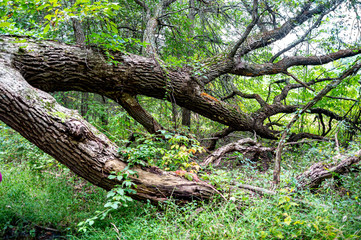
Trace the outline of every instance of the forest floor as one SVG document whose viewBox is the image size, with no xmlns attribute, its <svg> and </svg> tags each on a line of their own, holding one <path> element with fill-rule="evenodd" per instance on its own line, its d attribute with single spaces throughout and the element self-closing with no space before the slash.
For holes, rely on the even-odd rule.
<svg viewBox="0 0 361 240">
<path fill-rule="evenodd" d="M 191 202 L 181 206 L 175 205 L 173 200 L 155 207 L 148 202 L 132 202 L 108 214 L 103 220 L 97 219 L 89 226 L 80 231 L 78 224 L 92 218 L 99 212 L 103 211 L 108 198 L 106 191 L 91 185 L 78 177 L 20 137 L 6 132 L 0 140 L 0 169 L 3 175 L 3 180 L 0 184 L 0 238 L 5 239 L 213 239 L 361 239 L 361 174 L 354 172 L 340 177 L 341 181 L 329 180 L 324 183 L 321 188 L 314 192 L 307 191 L 295 192 L 292 186 L 296 176 L 318 161 L 328 161 L 335 153 L 332 143 L 317 143 L 286 149 L 281 178 L 282 184 L 275 195 L 262 195 L 238 188 L 236 184 L 246 184 L 271 189 L 272 171 L 272 163 L 266 159 L 253 162 L 239 154 L 234 154 L 224 161 L 225 165 L 199 172 L 199 176 L 215 185 L 219 190 L 223 190 L 226 200 L 216 197 L 209 202 Z M 349 144 L 348 152 L 352 152 L 360 143 Z"/>
</svg>

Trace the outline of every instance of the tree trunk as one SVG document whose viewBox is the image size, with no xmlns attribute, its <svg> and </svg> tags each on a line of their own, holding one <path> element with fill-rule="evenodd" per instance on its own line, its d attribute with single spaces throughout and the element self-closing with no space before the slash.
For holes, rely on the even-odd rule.
<svg viewBox="0 0 361 240">
<path fill-rule="evenodd" d="M 164 70 L 154 58 L 146 58 L 130 54 L 124 55 L 117 53 L 113 54 L 114 60 L 119 63 L 115 65 L 106 62 L 104 56 L 99 50 L 95 51 L 49 41 L 37 42 L 28 38 L 26 43 L 21 43 L 10 37 L 3 37 L 1 44 L 2 50 L 12 58 L 12 63 L 31 85 L 47 92 L 60 91 L 81 91 L 97 93 L 108 97 L 120 103 L 134 119 L 138 111 L 131 111 L 134 101 L 128 104 L 123 98 L 125 94 L 129 96 L 135 96 L 139 94 L 161 99 L 174 100 L 179 105 L 202 115 L 210 119 L 221 123 L 240 131 L 255 131 L 259 136 L 274 139 L 273 133 L 263 126 L 262 122 L 224 102 L 215 98 L 204 92 L 201 84 L 193 77 L 193 73 L 187 70 L 179 71 Z M 144 114 L 136 119 L 149 130 L 149 123 L 156 123 L 151 117 L 143 118 L 148 114 Z M 171 99 L 168 92 L 172 91 L 172 99 Z M 158 127 L 151 125 L 154 130 Z"/>
<path fill-rule="evenodd" d="M 118 153 L 118 147 L 86 121 L 76 111 L 67 109 L 59 105 L 52 96 L 38 89 L 31 87 L 24 79 L 19 72 L 10 66 L 4 59 L 0 59 L 0 120 L 17 131 L 27 139 L 70 169 L 75 173 L 97 186 L 109 190 L 119 182 L 107 178 L 112 171 L 122 171 L 127 165 L 120 157 Z M 138 199 L 149 199 L 156 202 L 173 198 L 182 200 L 201 199 L 209 199 L 215 192 L 214 188 L 206 183 L 189 181 L 171 172 L 166 172 L 156 168 L 134 167 L 140 177 L 132 177 L 133 182 L 137 185 L 136 194 L 131 197 Z"/>
<path fill-rule="evenodd" d="M 182 108 L 182 126 L 186 126 L 186 127 L 190 128 L 191 124 L 191 111 L 185 108 Z"/>
<path fill-rule="evenodd" d="M 87 121 L 88 119 L 86 115 L 88 111 L 88 105 L 89 93 L 87 92 L 82 92 L 81 95 L 81 114 Z"/>
</svg>

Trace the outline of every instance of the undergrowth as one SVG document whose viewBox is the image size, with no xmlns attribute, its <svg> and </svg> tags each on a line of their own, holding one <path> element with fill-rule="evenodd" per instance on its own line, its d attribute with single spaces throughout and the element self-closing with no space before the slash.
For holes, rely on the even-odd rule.
<svg viewBox="0 0 361 240">
<path fill-rule="evenodd" d="M 286 149 L 282 175 L 282 188 L 276 196 L 260 195 L 240 189 L 237 185 L 248 184 L 271 189 L 272 167 L 265 169 L 257 162 L 253 162 L 243 156 L 232 156 L 233 168 L 228 166 L 200 171 L 197 175 L 209 181 L 217 188 L 223 191 L 227 201 L 216 198 L 207 203 L 201 202 L 193 202 L 180 206 L 171 201 L 158 206 L 140 202 L 129 202 L 127 207 L 122 206 L 111 212 L 103 220 L 96 221 L 83 232 L 79 232 L 78 224 L 93 217 L 95 212 L 104 210 L 104 206 L 107 202 L 106 192 L 83 181 L 7 127 L 1 124 L 0 169 L 3 175 L 3 180 L 0 184 L 0 238 L 15 239 L 22 236 L 37 237 L 37 228 L 57 230 L 55 237 L 62 239 L 215 239 L 361 239 L 361 175 L 353 172 L 341 177 L 341 187 L 332 180 L 326 181 L 319 190 L 313 193 L 306 191 L 295 194 L 292 186 L 296 175 L 308 168 L 314 162 L 328 160 L 338 153 L 359 149 L 359 142 L 351 143 L 348 149 L 337 149 L 330 143 L 315 143 Z"/>
</svg>

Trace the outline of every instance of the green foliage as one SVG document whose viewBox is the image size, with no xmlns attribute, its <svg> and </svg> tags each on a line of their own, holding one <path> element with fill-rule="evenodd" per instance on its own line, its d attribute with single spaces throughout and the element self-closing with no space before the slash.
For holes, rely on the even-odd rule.
<svg viewBox="0 0 361 240">
<path fill-rule="evenodd" d="M 1 171 L 3 175 L 3 180 L 0 184 L 0 238 L 6 233 L 12 233 L 12 236 L 19 237 L 34 230 L 36 226 L 46 226 L 55 228 L 61 231 L 71 232 L 75 228 L 77 223 L 100 208 L 99 203 L 105 199 L 105 191 L 85 183 L 67 171 L 49 172 L 35 172 L 27 166 L 22 165 L 18 163 L 12 163 L 6 164 L 0 160 L 1 166 Z"/>
<path fill-rule="evenodd" d="M 42 151 L 33 144 L 26 140 L 13 130 L 5 125 L 4 123 L 0 122 L 0 158 L 2 163 L 18 162 L 26 159 L 25 164 L 29 166 L 31 170 L 36 170 L 38 171 L 47 169 L 55 166 L 60 167 L 60 164 L 48 155 Z"/>
<path fill-rule="evenodd" d="M 136 164 L 144 166 L 147 165 L 156 166 L 168 170 L 175 170 L 180 168 L 185 169 L 191 167 L 192 165 L 190 161 L 194 156 L 194 154 L 198 152 L 200 153 L 204 151 L 197 140 L 193 138 L 165 131 L 161 131 L 161 135 L 147 135 L 144 137 L 137 138 L 137 145 L 134 147 L 120 147 L 119 152 L 130 165 L 131 166 Z"/>
<path fill-rule="evenodd" d="M 78 225 L 79 231 L 84 233 L 88 231 L 89 227 L 90 227 L 98 220 L 104 220 L 111 212 L 116 210 L 122 207 L 128 207 L 128 203 L 132 202 L 132 198 L 128 196 L 134 194 L 137 192 L 133 189 L 137 186 L 131 181 L 130 176 L 134 175 L 135 176 L 137 175 L 136 171 L 131 170 L 127 167 L 120 172 L 111 174 L 107 177 L 110 179 L 117 179 L 122 184 L 118 185 L 115 185 L 115 187 L 107 193 L 107 201 L 104 206 L 104 210 L 95 212 L 95 216 L 88 218 L 84 221 L 81 221 Z"/>
</svg>

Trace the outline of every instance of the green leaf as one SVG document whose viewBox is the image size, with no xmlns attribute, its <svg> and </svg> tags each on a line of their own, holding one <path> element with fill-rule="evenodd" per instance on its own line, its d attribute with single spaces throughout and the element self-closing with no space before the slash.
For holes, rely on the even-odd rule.
<svg viewBox="0 0 361 240">
<path fill-rule="evenodd" d="M 44 19 L 51 21 L 51 20 L 53 16 L 53 15 L 48 14 L 48 15 L 45 16 Z"/>
<path fill-rule="evenodd" d="M 109 193 L 108 191 L 107 198 L 113 197 L 115 194 L 115 192 L 114 191 L 110 191 Z"/>
<path fill-rule="evenodd" d="M 116 24 L 114 23 L 115 22 L 109 21 L 111 28 L 113 32 L 114 33 L 118 34 L 118 30 Z"/>
<path fill-rule="evenodd" d="M 1 22 L 0 24 L 0 28 L 9 27 L 11 24 L 12 23 L 6 22 Z"/>
<path fill-rule="evenodd" d="M 48 32 L 50 28 L 50 24 L 48 23 L 45 27 L 43 32 L 46 33 Z"/>
<path fill-rule="evenodd" d="M 49 6 L 51 5 L 49 4 L 45 4 L 40 6 L 36 9 L 39 11 L 40 11 Z"/>
<path fill-rule="evenodd" d="M 115 179 L 117 177 L 114 175 L 109 175 L 108 178 L 111 179 Z"/>
</svg>

